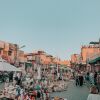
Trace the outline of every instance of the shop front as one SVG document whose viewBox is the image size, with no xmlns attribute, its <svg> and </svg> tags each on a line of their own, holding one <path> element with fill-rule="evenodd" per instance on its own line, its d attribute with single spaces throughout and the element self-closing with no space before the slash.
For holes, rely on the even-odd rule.
<svg viewBox="0 0 100 100">
<path fill-rule="evenodd" d="M 94 71 L 100 72 L 100 57 L 98 57 L 94 59 L 89 61 L 89 63 L 91 66 L 91 70 Z"/>
</svg>

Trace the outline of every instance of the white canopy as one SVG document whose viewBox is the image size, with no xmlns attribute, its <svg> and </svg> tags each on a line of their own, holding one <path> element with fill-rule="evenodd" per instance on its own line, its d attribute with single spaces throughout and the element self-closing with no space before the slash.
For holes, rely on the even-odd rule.
<svg viewBox="0 0 100 100">
<path fill-rule="evenodd" d="M 50 66 L 51 68 L 55 68 L 55 66 Z"/>
<path fill-rule="evenodd" d="M 0 71 L 21 71 L 21 70 L 10 64 L 6 61 L 1 58 L 0 59 Z"/>
</svg>

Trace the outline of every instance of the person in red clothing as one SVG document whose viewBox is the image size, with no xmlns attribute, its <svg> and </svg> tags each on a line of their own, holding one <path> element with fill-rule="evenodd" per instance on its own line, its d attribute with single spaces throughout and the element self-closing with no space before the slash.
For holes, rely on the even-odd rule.
<svg viewBox="0 0 100 100">
<path fill-rule="evenodd" d="M 34 96 L 32 94 L 31 96 L 31 100 L 36 100 Z"/>
<path fill-rule="evenodd" d="M 33 91 L 33 95 L 35 99 L 37 96 L 37 95 L 36 91 Z"/>
<path fill-rule="evenodd" d="M 30 98 L 28 94 L 25 94 L 24 99 L 25 100 L 30 100 Z"/>
<path fill-rule="evenodd" d="M 47 89 L 46 91 L 46 96 L 47 100 L 49 99 L 49 93 Z"/>
</svg>

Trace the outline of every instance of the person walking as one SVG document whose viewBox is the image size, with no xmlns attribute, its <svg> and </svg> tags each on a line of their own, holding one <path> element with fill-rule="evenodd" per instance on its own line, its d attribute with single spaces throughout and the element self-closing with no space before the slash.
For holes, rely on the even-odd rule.
<svg viewBox="0 0 100 100">
<path fill-rule="evenodd" d="M 88 96 L 87 100 L 100 100 L 100 96 L 98 92 L 98 90 L 96 86 L 92 86 L 90 89 L 90 94 Z"/>
<path fill-rule="evenodd" d="M 79 75 L 77 73 L 75 77 L 76 86 L 80 85 L 79 84 Z"/>
<path fill-rule="evenodd" d="M 79 77 L 79 85 L 82 86 L 83 86 L 84 79 L 82 74 L 80 74 Z"/>
<path fill-rule="evenodd" d="M 97 72 L 95 72 L 94 75 L 94 85 L 97 85 Z"/>
<path fill-rule="evenodd" d="M 90 77 L 90 82 L 93 86 L 94 84 L 94 74 L 91 70 Z"/>
</svg>

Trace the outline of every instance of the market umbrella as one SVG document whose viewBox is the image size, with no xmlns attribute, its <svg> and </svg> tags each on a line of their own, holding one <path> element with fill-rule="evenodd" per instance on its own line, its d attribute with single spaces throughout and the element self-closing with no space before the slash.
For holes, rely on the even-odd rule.
<svg viewBox="0 0 100 100">
<path fill-rule="evenodd" d="M 0 59 L 0 71 L 21 71 L 21 70 L 10 64 L 5 60 L 4 61 L 1 57 Z"/>
</svg>

